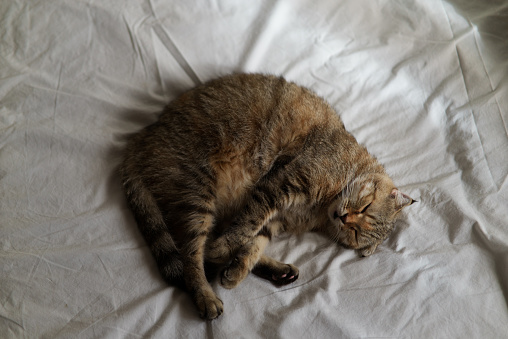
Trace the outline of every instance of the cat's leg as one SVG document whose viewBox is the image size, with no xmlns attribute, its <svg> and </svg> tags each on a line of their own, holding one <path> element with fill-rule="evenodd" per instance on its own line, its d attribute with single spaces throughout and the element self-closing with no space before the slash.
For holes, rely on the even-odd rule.
<svg viewBox="0 0 508 339">
<path fill-rule="evenodd" d="M 234 257 L 236 250 L 240 248 L 245 244 L 253 239 L 279 212 L 292 205 L 294 206 L 307 200 L 309 193 L 309 181 L 305 173 L 301 173 L 302 166 L 296 162 L 293 162 L 294 157 L 286 155 L 280 155 L 273 164 L 271 168 L 265 176 L 257 182 L 246 202 L 244 209 L 235 218 L 230 227 L 225 230 L 221 236 L 211 243 L 208 249 L 208 257 L 214 260 L 220 261 L 229 258 Z"/>
<path fill-rule="evenodd" d="M 237 251 L 246 244 L 254 240 L 258 234 L 277 214 L 280 209 L 284 208 L 284 204 L 288 201 L 284 195 L 284 191 L 273 182 L 268 185 L 257 185 L 253 191 L 251 196 L 247 202 L 245 207 L 237 217 L 233 221 L 230 227 L 225 230 L 222 235 L 209 244 L 207 248 L 207 257 L 213 262 L 223 262 L 231 258 L 235 257 Z"/>
<path fill-rule="evenodd" d="M 260 277 L 268 280 L 272 282 L 277 285 L 285 285 L 293 282 L 298 279 L 299 271 L 297 267 L 291 264 L 285 264 L 277 261 L 263 254 L 251 272 Z"/>
<path fill-rule="evenodd" d="M 239 251 L 245 246 L 249 246 L 248 244 L 256 240 L 256 235 L 266 222 L 263 217 L 260 216 L 256 218 L 261 218 L 261 221 L 255 221 L 256 217 L 252 217 L 249 221 L 245 222 L 244 218 L 239 218 L 238 222 L 234 224 L 220 236 L 209 244 L 207 248 L 207 257 L 211 262 L 218 263 L 225 262 L 236 256 L 238 251 Z"/>
<path fill-rule="evenodd" d="M 269 237 L 265 235 L 258 235 L 239 249 L 235 257 L 230 264 L 222 271 L 221 282 L 222 286 L 230 289 L 235 287 L 244 279 L 257 263 L 261 257 L 269 241 Z"/>
<path fill-rule="evenodd" d="M 187 227 L 188 233 L 188 240 L 186 246 L 182 248 L 183 275 L 185 286 L 191 295 L 197 307 L 202 318 L 209 320 L 215 319 L 223 313 L 223 303 L 217 296 L 206 279 L 204 267 L 204 254 L 205 244 L 209 231 L 213 225 L 214 219 L 213 214 L 206 214 L 202 215 L 195 215 L 189 219 Z"/>
</svg>

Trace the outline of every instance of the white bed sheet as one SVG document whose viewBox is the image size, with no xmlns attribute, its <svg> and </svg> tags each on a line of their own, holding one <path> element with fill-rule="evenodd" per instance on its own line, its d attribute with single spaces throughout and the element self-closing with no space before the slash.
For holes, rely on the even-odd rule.
<svg viewBox="0 0 508 339">
<path fill-rule="evenodd" d="M 508 164 L 507 106 L 508 10 L 507 2 L 413 0 L 407 1 L 325 0 L 234 1 L 12 0 L 0 2 L 0 336 L 10 338 L 148 337 L 219 338 L 263 337 L 302 338 L 397 337 L 436 338 L 506 338 L 508 334 Z M 177 94 L 206 80 L 235 71 L 276 73 L 313 89 L 337 108 L 349 130 L 379 158 L 400 188 L 421 202 L 408 208 L 394 233 L 373 256 L 363 259 L 318 235 L 284 236 L 274 240 L 267 251 L 274 257 L 300 266 L 300 278 L 291 285 L 279 288 L 251 275 L 234 291 L 212 284 L 225 304 L 225 314 L 211 323 L 200 320 L 187 294 L 164 283 L 125 203 L 116 171 L 127 136 L 155 120 L 163 105 Z"/>
</svg>

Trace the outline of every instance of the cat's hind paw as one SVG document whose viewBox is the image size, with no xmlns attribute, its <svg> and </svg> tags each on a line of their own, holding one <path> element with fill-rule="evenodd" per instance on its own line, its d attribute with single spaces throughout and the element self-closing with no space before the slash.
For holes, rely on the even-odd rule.
<svg viewBox="0 0 508 339">
<path fill-rule="evenodd" d="M 252 272 L 262 278 L 266 279 L 270 281 L 277 286 L 281 286 L 289 284 L 297 280 L 299 276 L 299 271 L 297 267 L 291 264 L 286 264 L 275 261 L 270 262 L 272 263 L 259 264 L 253 268 Z"/>
<path fill-rule="evenodd" d="M 277 285 L 284 285 L 289 284 L 297 280 L 299 275 L 299 271 L 297 267 L 291 264 L 287 264 L 285 268 L 282 270 L 278 272 L 273 272 L 271 278 L 272 282 Z"/>
</svg>

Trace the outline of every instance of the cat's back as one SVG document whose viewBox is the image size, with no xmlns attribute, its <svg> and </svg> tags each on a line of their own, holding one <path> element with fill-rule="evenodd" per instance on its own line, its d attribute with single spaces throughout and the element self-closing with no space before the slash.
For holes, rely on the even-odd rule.
<svg viewBox="0 0 508 339">
<path fill-rule="evenodd" d="M 227 209 L 231 201 L 241 202 L 251 186 L 267 173 L 280 155 L 301 155 L 304 145 L 312 147 L 312 157 L 319 153 L 326 158 L 335 158 L 335 154 L 327 154 L 323 143 L 332 142 L 327 139 L 331 131 L 346 133 L 337 113 L 322 99 L 310 91 L 280 77 L 258 74 L 235 74 L 210 81 L 183 94 L 168 104 L 156 123 L 148 127 L 133 139 L 127 151 L 127 163 L 139 174 L 150 178 L 147 182 L 157 182 L 156 188 L 162 196 L 170 190 L 181 195 L 180 186 L 186 183 L 188 187 L 208 186 L 213 188 L 217 204 Z M 321 136 L 320 142 L 308 137 L 313 134 Z M 307 163 L 312 163 L 316 159 L 310 159 Z"/>
<path fill-rule="evenodd" d="M 185 93 L 169 104 L 160 119 L 162 123 L 168 123 L 175 133 L 185 134 L 199 141 L 200 144 L 214 150 L 234 148 L 246 150 L 254 148 L 265 141 L 271 142 L 274 148 L 279 150 L 298 139 L 304 138 L 309 131 L 317 126 L 329 128 L 342 125 L 335 111 L 322 99 L 307 89 L 287 81 L 281 77 L 259 74 L 234 74 L 213 80 Z"/>
</svg>

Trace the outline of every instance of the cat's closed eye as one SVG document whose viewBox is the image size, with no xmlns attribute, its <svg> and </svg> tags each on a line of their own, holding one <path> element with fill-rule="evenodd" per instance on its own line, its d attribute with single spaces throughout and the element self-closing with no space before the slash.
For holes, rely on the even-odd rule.
<svg viewBox="0 0 508 339">
<path fill-rule="evenodd" d="M 360 212 L 362 214 L 364 214 L 371 205 L 373 203 L 370 203 L 366 205 Z"/>
<path fill-rule="evenodd" d="M 344 225 L 345 224 L 347 223 L 348 215 L 351 213 L 345 213 L 341 215 L 339 215 L 338 211 L 335 211 L 333 215 L 333 219 L 335 220 L 340 219 Z M 365 214 L 369 207 L 371 206 L 372 202 L 371 202 L 366 205 L 358 212 L 352 212 L 351 214 L 355 215 L 356 214 Z"/>
</svg>

